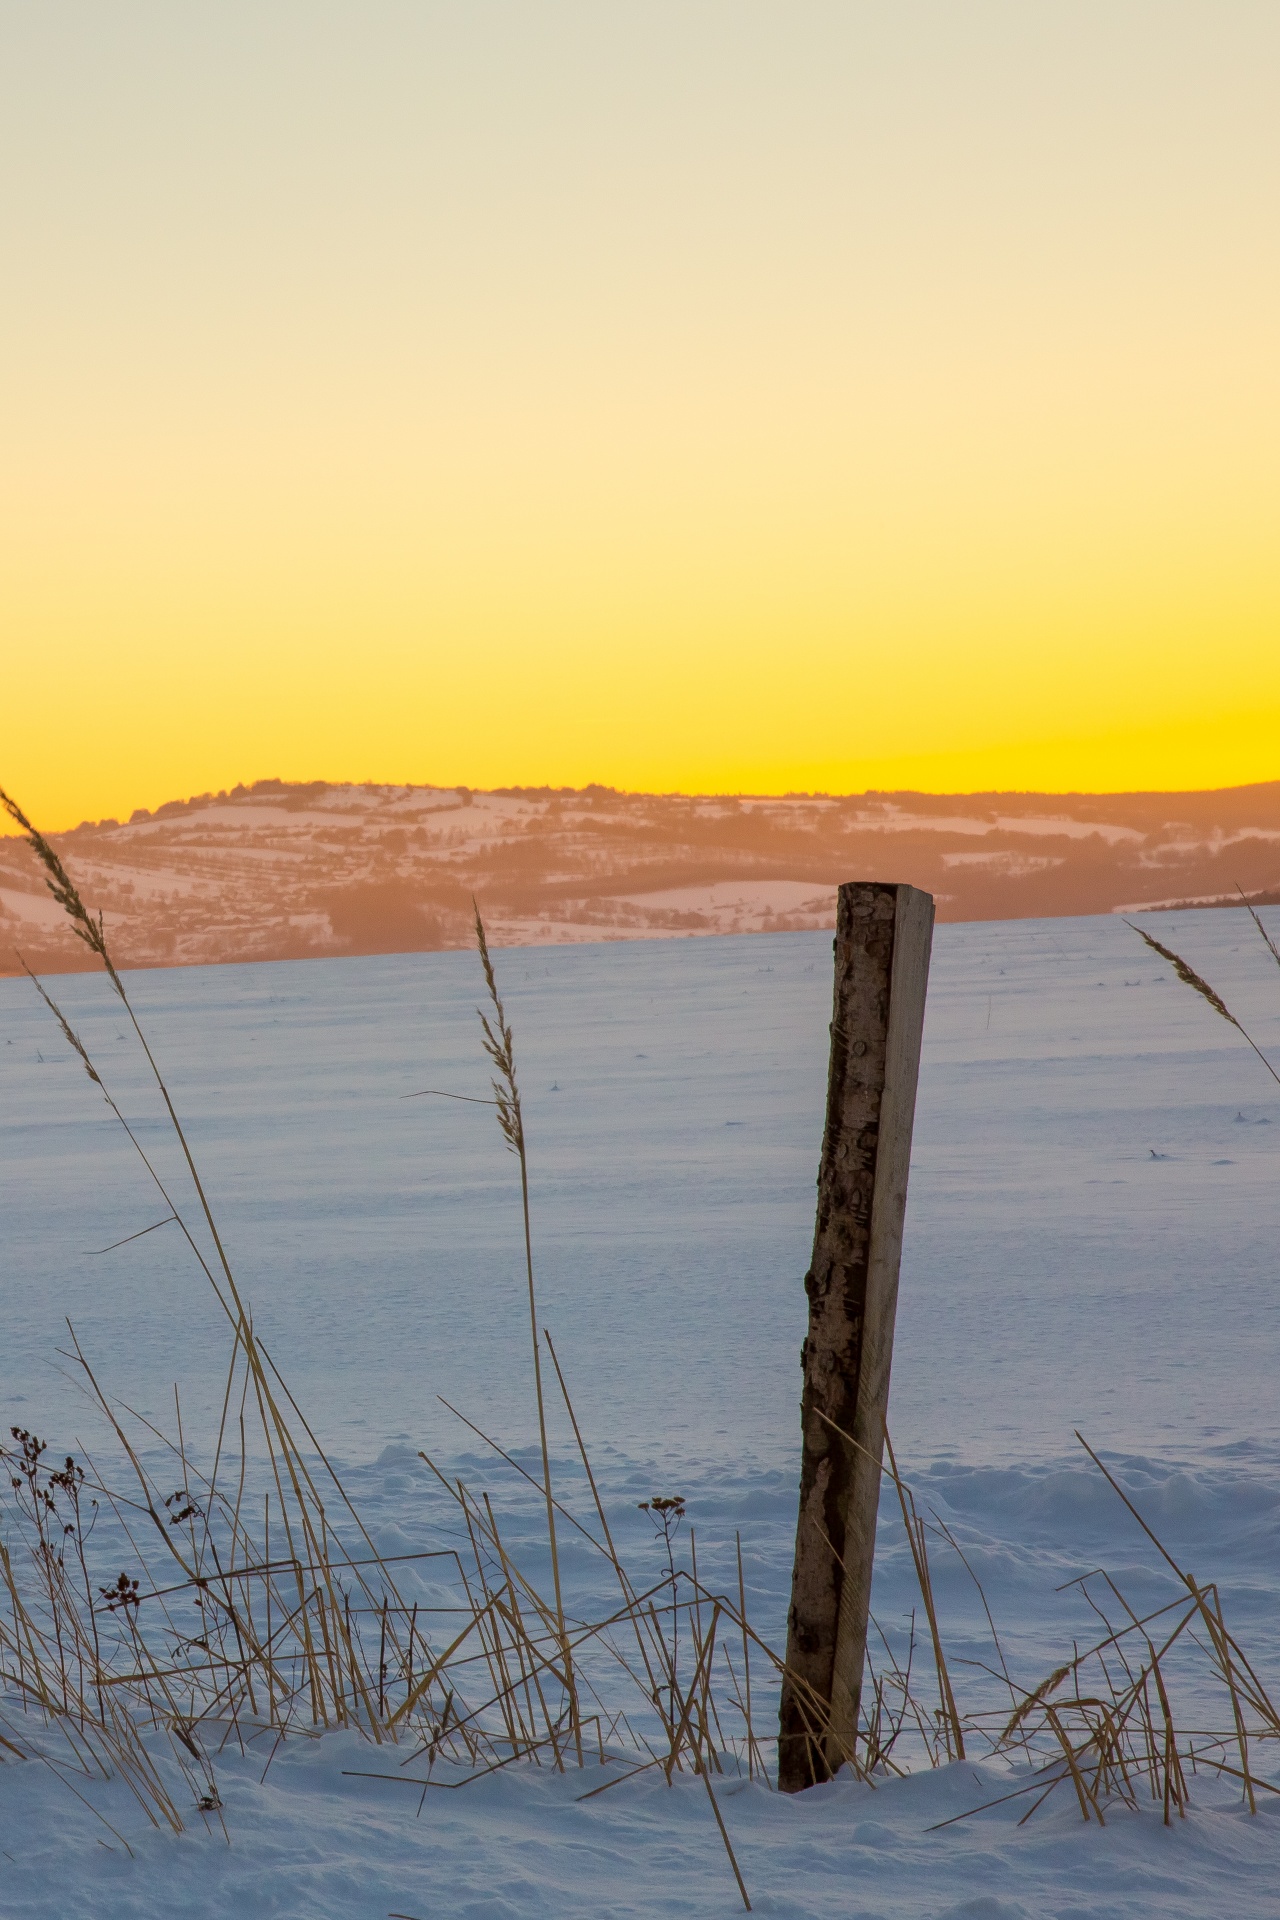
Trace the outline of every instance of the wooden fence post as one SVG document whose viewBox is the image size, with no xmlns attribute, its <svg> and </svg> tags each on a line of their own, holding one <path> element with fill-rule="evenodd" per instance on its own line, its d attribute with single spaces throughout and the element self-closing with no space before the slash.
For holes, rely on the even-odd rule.
<svg viewBox="0 0 1280 1920">
<path fill-rule="evenodd" d="M 933 897 L 907 885 L 854 882 L 839 887 L 828 1095 L 811 1269 L 805 1279 L 810 1315 L 802 1355 L 802 1470 L 787 1654 L 780 1709 L 779 1786 L 793 1792 L 831 1777 L 854 1752 L 865 1653 L 876 1523 L 912 1133 L 934 914 Z"/>
</svg>

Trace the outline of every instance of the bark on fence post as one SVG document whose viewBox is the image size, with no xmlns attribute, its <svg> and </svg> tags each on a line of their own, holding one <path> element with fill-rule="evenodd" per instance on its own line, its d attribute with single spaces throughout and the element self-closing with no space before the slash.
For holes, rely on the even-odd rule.
<svg viewBox="0 0 1280 1920">
<path fill-rule="evenodd" d="M 802 1472 L 787 1656 L 780 1711 L 779 1786 L 791 1792 L 831 1777 L 854 1752 L 865 1653 L 876 1521 L 913 1122 L 934 913 L 933 897 L 906 885 L 854 882 L 839 887 L 829 1081 L 812 1264 L 804 1282 L 809 1299 L 808 1334 L 803 1347 Z"/>
</svg>

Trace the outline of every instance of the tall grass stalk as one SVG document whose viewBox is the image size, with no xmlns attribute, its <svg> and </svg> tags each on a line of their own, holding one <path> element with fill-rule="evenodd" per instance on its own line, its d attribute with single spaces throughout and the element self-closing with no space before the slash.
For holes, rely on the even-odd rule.
<svg viewBox="0 0 1280 1920">
<path fill-rule="evenodd" d="M 578 1766 L 583 1765 L 583 1749 L 572 1657 L 566 1629 L 542 1377 L 539 1330 L 533 1264 L 527 1150 L 515 1061 L 513 1034 L 500 996 L 480 910 L 473 900 L 476 941 L 492 1012 L 477 1009 L 485 1050 L 496 1072 L 491 1082 L 499 1126 L 508 1149 L 517 1157 L 519 1166 L 530 1328 L 548 1536 L 558 1630 L 563 1649 L 565 1674 Z"/>
</svg>

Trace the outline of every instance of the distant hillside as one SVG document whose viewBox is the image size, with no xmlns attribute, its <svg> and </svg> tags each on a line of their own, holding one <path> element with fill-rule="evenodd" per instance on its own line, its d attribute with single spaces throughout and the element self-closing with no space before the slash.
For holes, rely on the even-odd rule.
<svg viewBox="0 0 1280 1920">
<path fill-rule="evenodd" d="M 1280 782 L 1211 792 L 1098 796 L 995 793 L 941 797 L 909 793 L 773 798 L 632 795 L 594 787 L 580 791 L 407 788 L 264 782 L 137 812 L 128 823 L 86 823 L 56 840 L 89 905 L 103 910 L 120 961 L 143 966 L 439 949 L 468 942 L 471 896 L 478 898 L 497 943 L 512 945 L 821 927 L 832 924 L 835 884 L 852 877 L 908 880 L 933 892 L 944 920 L 1005 919 L 1231 901 L 1240 887 L 1254 899 L 1280 900 Z M 22 841 L 0 838 L 0 971 L 15 972 L 17 947 L 37 970 L 67 971 L 84 963 Z"/>
</svg>

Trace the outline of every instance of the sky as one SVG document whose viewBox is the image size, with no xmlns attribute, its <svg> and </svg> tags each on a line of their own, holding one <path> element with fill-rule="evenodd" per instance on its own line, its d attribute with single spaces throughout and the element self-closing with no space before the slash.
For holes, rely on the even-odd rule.
<svg viewBox="0 0 1280 1920">
<path fill-rule="evenodd" d="M 50 829 L 264 777 L 760 791 L 1203 788 L 1280 777 L 1280 10 L 1269 0 L 483 0 L 0 0 L 0 782 Z"/>
</svg>

